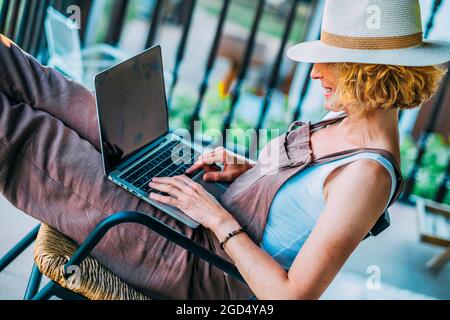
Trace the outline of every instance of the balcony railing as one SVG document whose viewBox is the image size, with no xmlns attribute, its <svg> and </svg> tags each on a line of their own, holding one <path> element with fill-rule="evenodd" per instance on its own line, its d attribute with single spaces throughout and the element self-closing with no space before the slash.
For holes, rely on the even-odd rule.
<svg viewBox="0 0 450 320">
<path fill-rule="evenodd" d="M 250 76 L 252 65 L 258 53 L 258 37 L 264 28 L 264 20 L 269 11 L 273 13 L 272 1 L 267 0 L 155 0 L 151 1 L 127 0 L 0 0 L 0 32 L 12 39 L 26 51 L 45 62 L 46 52 L 46 43 L 44 35 L 44 24 L 47 8 L 51 6 L 64 13 L 69 6 L 76 5 L 81 9 L 81 25 L 80 34 L 83 46 L 87 41 L 98 41 L 117 46 L 122 39 L 127 22 L 127 16 L 131 7 L 150 6 L 147 33 L 133 36 L 142 38 L 144 45 L 143 49 L 151 47 L 159 41 L 163 20 L 169 18 L 177 21 L 180 35 L 171 45 L 174 55 L 168 89 L 168 98 L 169 106 L 175 114 L 177 89 L 183 81 L 181 76 L 183 67 L 189 54 L 188 42 L 197 35 L 192 32 L 196 11 L 201 6 L 208 6 L 217 11 L 216 20 L 213 24 L 204 26 L 214 32 L 204 64 L 197 66 L 197 73 L 201 73 L 195 100 L 190 102 L 191 106 L 183 124 L 193 133 L 195 121 L 202 119 L 202 114 L 208 113 L 206 100 L 212 85 L 211 79 L 214 74 L 225 36 L 227 23 L 234 18 L 233 4 L 249 8 L 250 15 L 241 18 L 248 27 L 242 36 L 244 43 L 239 59 L 239 65 L 232 71 L 233 81 L 226 86 L 220 129 L 224 132 L 231 128 L 238 128 L 238 113 L 245 86 Z M 255 129 L 269 128 L 271 124 L 267 122 L 274 103 L 272 98 L 287 83 L 288 88 L 284 95 L 291 98 L 290 106 L 286 111 L 289 115 L 287 122 L 297 120 L 302 117 L 303 105 L 310 86 L 309 72 L 311 67 L 307 67 L 300 82 L 291 80 L 300 74 L 293 66 L 288 75 L 282 72 L 287 47 L 293 41 L 303 41 L 307 35 L 316 34 L 313 38 L 318 36 L 320 29 L 312 31 L 313 22 L 321 12 L 322 0 L 287 0 L 278 2 L 285 10 L 281 12 L 282 18 L 277 26 L 281 28 L 271 61 L 263 61 L 269 67 L 260 94 L 258 106 L 253 112 L 255 122 L 249 125 Z M 419 141 L 419 151 L 409 177 L 404 199 L 408 199 L 414 187 L 423 156 L 426 151 L 428 135 L 434 131 L 436 120 L 443 106 L 444 94 L 449 86 L 448 77 L 441 93 L 432 107 L 433 111 L 423 136 Z M 441 202 L 448 191 L 450 165 L 435 198 Z M 433 12 L 426 26 L 426 36 L 433 27 L 434 19 L 442 1 L 435 0 Z M 103 33 L 99 32 L 99 20 L 106 21 Z M 110 9 L 99 12 L 98 6 L 100 2 Z M 253 141 L 249 144 L 245 144 L 247 156 L 252 146 Z M 293 33 L 300 35 L 292 40 Z M 91 35 L 95 30 L 96 36 Z"/>
</svg>

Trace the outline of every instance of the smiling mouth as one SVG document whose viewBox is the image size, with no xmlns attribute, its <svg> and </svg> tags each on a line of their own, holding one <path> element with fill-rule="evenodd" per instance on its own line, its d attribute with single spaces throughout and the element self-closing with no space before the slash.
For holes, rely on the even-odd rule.
<svg viewBox="0 0 450 320">
<path fill-rule="evenodd" d="M 323 87 L 325 91 L 325 96 L 331 96 L 333 93 L 333 89 L 329 87 Z"/>
</svg>

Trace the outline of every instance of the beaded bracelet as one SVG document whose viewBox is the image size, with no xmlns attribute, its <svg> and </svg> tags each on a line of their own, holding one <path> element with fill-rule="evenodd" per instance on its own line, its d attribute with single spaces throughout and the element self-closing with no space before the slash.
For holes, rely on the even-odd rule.
<svg viewBox="0 0 450 320">
<path fill-rule="evenodd" d="M 220 247 L 223 251 L 226 243 L 233 237 L 239 234 L 244 232 L 244 229 L 242 228 L 237 230 L 236 230 L 228 234 L 228 236 L 220 243 Z"/>
</svg>

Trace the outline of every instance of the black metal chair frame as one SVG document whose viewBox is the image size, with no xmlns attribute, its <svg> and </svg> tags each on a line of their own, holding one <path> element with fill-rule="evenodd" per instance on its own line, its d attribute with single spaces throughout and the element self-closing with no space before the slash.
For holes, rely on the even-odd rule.
<svg viewBox="0 0 450 320">
<path fill-rule="evenodd" d="M 74 254 L 65 266 L 65 275 L 67 278 L 71 275 L 69 271 L 70 267 L 79 266 L 92 252 L 97 245 L 111 229 L 116 226 L 128 223 L 134 223 L 146 226 L 153 231 L 164 237 L 221 270 L 225 273 L 244 283 L 245 281 L 235 266 L 231 263 L 182 234 L 149 215 L 142 213 L 128 211 L 124 211 L 112 215 L 104 220 L 94 229 L 81 246 L 76 250 Z M 39 290 L 42 279 L 42 274 L 34 263 L 27 287 L 23 300 L 46 300 L 54 296 L 62 299 L 75 300 L 86 299 L 79 295 L 62 287 L 58 284 L 52 281 Z M 38 225 L 4 256 L 0 260 L 0 272 L 4 270 L 10 264 L 34 242 L 37 236 L 40 226 Z"/>
</svg>

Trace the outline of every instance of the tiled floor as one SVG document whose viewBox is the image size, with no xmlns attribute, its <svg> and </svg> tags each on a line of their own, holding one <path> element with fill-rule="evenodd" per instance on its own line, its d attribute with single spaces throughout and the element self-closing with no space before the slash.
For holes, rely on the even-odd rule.
<svg viewBox="0 0 450 320">
<path fill-rule="evenodd" d="M 27 216 L 20 211 L 11 206 L 4 198 L 0 196 L 0 256 L 3 256 L 14 244 L 31 230 L 37 223 L 35 220 Z M 31 245 L 13 264 L 0 274 L 0 299 L 22 299 L 24 293 L 27 285 L 27 277 L 31 271 L 33 259 L 33 248 Z"/>
<path fill-rule="evenodd" d="M 442 248 L 422 243 L 418 239 L 415 208 L 400 205 L 396 205 L 390 210 L 391 220 L 391 227 L 379 237 L 368 239 L 360 245 L 343 268 L 344 273 L 354 274 L 367 279 L 369 275 L 366 270 L 371 266 L 375 266 L 379 268 L 383 288 L 390 286 L 440 299 L 450 299 L 450 262 L 439 274 L 434 275 L 424 268 L 424 264 L 436 254 L 443 252 Z M 391 297 L 391 292 L 386 292 L 386 298 Z M 371 295 L 366 294 L 360 298 Z"/>
<path fill-rule="evenodd" d="M 392 226 L 389 230 L 379 237 L 364 241 L 349 260 L 333 283 L 324 295 L 322 299 L 426 299 L 430 298 L 445 299 L 450 299 L 450 265 L 446 266 L 439 275 L 433 276 L 423 267 L 426 261 L 442 249 L 419 243 L 415 225 L 415 213 L 413 209 L 405 206 L 397 206 L 391 210 Z M 14 208 L 0 196 L 0 257 L 38 223 Z M 27 278 L 31 270 L 32 262 L 32 248 L 30 248 L 4 272 L 0 274 L 0 299 L 22 299 L 27 283 Z M 381 289 L 369 289 L 367 283 L 370 276 L 367 272 L 368 267 L 376 265 L 380 271 Z"/>
</svg>

